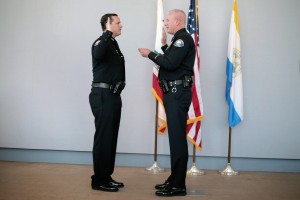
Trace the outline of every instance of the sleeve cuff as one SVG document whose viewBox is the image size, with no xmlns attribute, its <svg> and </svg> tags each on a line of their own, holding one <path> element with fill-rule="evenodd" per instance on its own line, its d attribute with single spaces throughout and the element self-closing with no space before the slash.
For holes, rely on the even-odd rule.
<svg viewBox="0 0 300 200">
<path fill-rule="evenodd" d="M 158 55 L 158 54 L 153 53 L 155 52 L 150 52 L 150 54 L 148 56 L 149 59 L 154 60 L 155 60 Z"/>
<path fill-rule="evenodd" d="M 161 48 L 164 53 L 165 51 L 168 47 L 167 43 L 166 45 L 162 46 Z"/>
</svg>

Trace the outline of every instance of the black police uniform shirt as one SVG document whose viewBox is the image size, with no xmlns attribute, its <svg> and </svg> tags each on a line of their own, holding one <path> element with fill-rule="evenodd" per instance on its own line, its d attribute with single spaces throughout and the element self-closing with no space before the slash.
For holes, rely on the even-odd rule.
<svg viewBox="0 0 300 200">
<path fill-rule="evenodd" d="M 193 39 L 189 33 L 184 28 L 177 31 L 174 36 L 171 42 L 170 46 L 166 45 L 162 47 L 164 53 L 163 55 L 152 52 L 147 57 L 160 66 L 159 70 L 159 74 L 158 76 L 159 80 L 165 80 L 169 81 L 178 80 L 183 80 L 185 75 L 193 76 L 193 70 L 195 59 L 195 45 Z"/>
<path fill-rule="evenodd" d="M 110 84 L 115 84 L 121 81 L 125 82 L 125 62 L 123 54 L 122 54 L 117 42 L 112 36 L 112 32 L 107 30 L 93 43 L 92 48 L 92 53 L 93 75 L 93 82 L 96 83 L 102 82 Z"/>
</svg>

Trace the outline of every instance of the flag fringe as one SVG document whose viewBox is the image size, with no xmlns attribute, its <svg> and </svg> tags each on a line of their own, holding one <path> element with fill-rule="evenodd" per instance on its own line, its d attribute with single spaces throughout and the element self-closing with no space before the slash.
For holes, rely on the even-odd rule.
<svg viewBox="0 0 300 200">
<path fill-rule="evenodd" d="M 158 103 L 162 103 L 160 104 L 163 105 L 163 101 L 162 100 L 156 92 L 154 88 L 152 86 L 152 93 L 153 93 L 156 100 L 160 102 Z M 163 108 L 164 108 L 164 107 L 163 106 Z M 164 110 L 164 112 L 165 112 L 165 111 Z"/>
<path fill-rule="evenodd" d="M 198 121 L 200 121 L 204 119 L 203 115 L 200 115 L 200 116 L 187 120 L 187 125 L 190 124 L 194 123 Z"/>
<path fill-rule="evenodd" d="M 202 151 L 202 147 L 198 146 L 198 145 L 188 134 L 187 136 L 188 140 L 192 143 L 193 143 L 196 148 L 200 151 Z"/>
</svg>

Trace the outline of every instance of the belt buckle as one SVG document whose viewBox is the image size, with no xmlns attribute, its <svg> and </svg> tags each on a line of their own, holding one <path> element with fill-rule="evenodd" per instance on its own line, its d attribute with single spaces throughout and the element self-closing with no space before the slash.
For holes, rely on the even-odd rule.
<svg viewBox="0 0 300 200">
<path fill-rule="evenodd" d="M 175 79 L 174 84 L 174 85 L 171 91 L 173 92 L 171 93 L 176 93 L 177 92 L 176 83 L 177 83 Z"/>
<path fill-rule="evenodd" d="M 172 93 L 176 93 L 177 91 L 176 85 L 172 88 L 171 92 L 172 90 Z"/>
</svg>

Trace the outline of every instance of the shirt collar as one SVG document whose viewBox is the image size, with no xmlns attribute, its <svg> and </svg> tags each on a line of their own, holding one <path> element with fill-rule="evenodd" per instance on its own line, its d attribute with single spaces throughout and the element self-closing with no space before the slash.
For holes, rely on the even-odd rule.
<svg viewBox="0 0 300 200">
<path fill-rule="evenodd" d="M 183 28 L 179 30 L 175 33 L 174 37 L 175 39 L 177 35 L 181 33 L 186 32 L 186 28 Z"/>
</svg>

